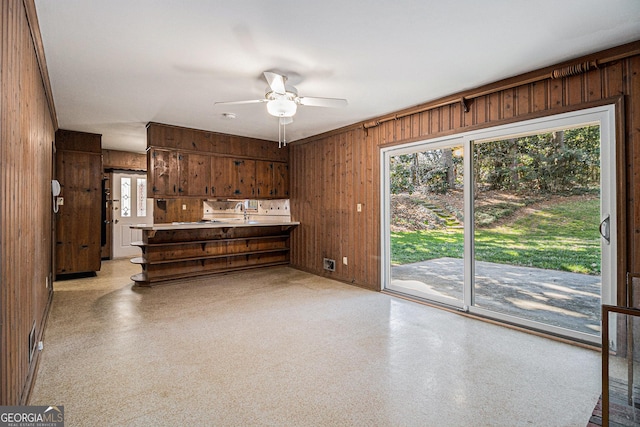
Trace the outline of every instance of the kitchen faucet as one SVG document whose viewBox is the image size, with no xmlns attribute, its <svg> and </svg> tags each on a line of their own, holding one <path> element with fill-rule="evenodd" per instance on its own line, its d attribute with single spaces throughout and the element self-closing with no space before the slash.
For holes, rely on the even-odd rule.
<svg viewBox="0 0 640 427">
<path fill-rule="evenodd" d="M 245 222 L 246 221 L 248 220 L 248 214 L 245 207 L 244 202 L 241 201 L 236 204 L 234 208 L 234 212 L 237 212 L 238 210 L 238 209 L 243 212 L 243 217 Z"/>
</svg>

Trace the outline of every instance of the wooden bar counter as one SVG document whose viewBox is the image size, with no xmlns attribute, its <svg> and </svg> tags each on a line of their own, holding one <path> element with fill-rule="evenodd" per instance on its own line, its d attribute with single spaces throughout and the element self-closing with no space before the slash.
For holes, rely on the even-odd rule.
<svg viewBox="0 0 640 427">
<path fill-rule="evenodd" d="M 141 248 L 143 256 L 132 259 L 132 263 L 141 264 L 142 272 L 130 277 L 139 286 L 151 286 L 168 282 L 172 280 L 270 266 L 289 264 L 290 237 L 289 232 L 300 222 L 265 221 L 215 221 L 146 225 L 135 225 L 130 227 L 142 230 L 143 240 L 132 244 Z"/>
</svg>

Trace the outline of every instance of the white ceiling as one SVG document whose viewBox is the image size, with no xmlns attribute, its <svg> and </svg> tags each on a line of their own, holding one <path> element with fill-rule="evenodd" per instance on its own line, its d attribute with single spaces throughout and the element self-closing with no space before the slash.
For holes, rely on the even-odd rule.
<svg viewBox="0 0 640 427">
<path fill-rule="evenodd" d="M 349 106 L 337 109 L 300 106 L 292 124 L 287 127 L 287 138 L 293 141 L 409 107 L 447 95 L 628 42 L 640 39 L 640 0 L 404 0 L 382 1 L 358 0 L 232 0 L 35 0 L 60 128 L 103 134 L 103 148 L 142 152 L 146 147 L 146 124 L 151 121 L 278 141 L 277 119 L 267 114 L 265 104 L 214 106 L 214 102 L 263 98 L 267 84 L 261 73 L 266 70 L 283 71 L 302 96 L 348 98 Z M 237 114 L 236 120 L 222 118 L 225 111 Z"/>
</svg>

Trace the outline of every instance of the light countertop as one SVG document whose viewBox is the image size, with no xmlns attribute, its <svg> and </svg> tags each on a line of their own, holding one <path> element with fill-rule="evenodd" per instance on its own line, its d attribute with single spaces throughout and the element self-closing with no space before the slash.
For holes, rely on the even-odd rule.
<svg viewBox="0 0 640 427">
<path fill-rule="evenodd" d="M 216 220 L 193 222 L 180 222 L 153 224 L 152 225 L 146 224 L 131 225 L 130 228 L 144 230 L 168 230 L 191 229 L 216 228 L 243 227 L 277 226 L 290 226 L 299 225 L 301 222 L 278 219 L 242 220 L 229 219 L 227 220 Z"/>
</svg>

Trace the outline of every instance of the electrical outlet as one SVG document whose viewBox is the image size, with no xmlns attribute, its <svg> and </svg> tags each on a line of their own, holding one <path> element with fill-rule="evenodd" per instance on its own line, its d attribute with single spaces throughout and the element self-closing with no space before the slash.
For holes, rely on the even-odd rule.
<svg viewBox="0 0 640 427">
<path fill-rule="evenodd" d="M 187 205 L 185 204 L 182 205 L 182 210 L 187 210 Z"/>
<path fill-rule="evenodd" d="M 362 205 L 363 204 L 359 203 L 357 205 L 357 212 L 362 212 Z"/>
<path fill-rule="evenodd" d="M 64 197 L 58 197 L 56 198 L 57 202 L 57 205 L 60 206 L 64 205 Z"/>
<path fill-rule="evenodd" d="M 345 255 L 345 257 L 343 257 L 343 263 L 344 265 L 348 265 L 348 259 Z"/>
</svg>

